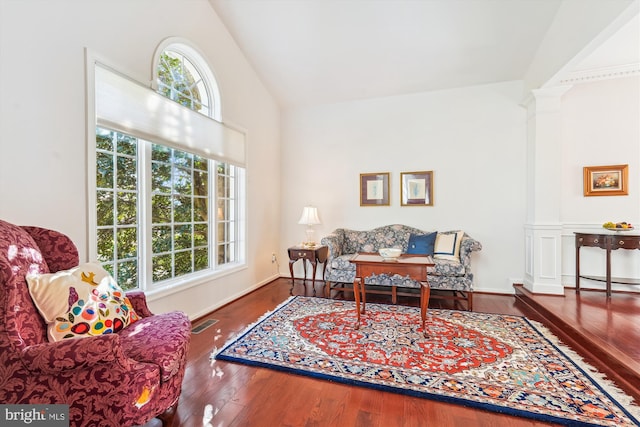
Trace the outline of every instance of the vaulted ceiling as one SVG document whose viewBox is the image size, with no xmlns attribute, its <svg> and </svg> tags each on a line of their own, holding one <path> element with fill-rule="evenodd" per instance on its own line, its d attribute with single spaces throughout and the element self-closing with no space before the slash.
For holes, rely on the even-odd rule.
<svg viewBox="0 0 640 427">
<path fill-rule="evenodd" d="M 638 4 L 638 0 L 210 0 L 215 10 L 268 88 L 285 108 L 438 90 L 504 81 L 531 79 L 535 84 L 547 82 L 564 66 L 566 72 L 588 67 L 603 67 L 626 62 L 640 63 Z"/>
</svg>

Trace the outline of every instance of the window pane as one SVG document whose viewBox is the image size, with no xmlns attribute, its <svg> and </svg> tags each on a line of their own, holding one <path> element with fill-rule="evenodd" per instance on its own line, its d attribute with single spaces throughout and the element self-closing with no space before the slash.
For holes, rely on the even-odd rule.
<svg viewBox="0 0 640 427">
<path fill-rule="evenodd" d="M 108 130 L 100 128 L 96 128 L 96 146 L 98 150 L 113 151 L 113 145 L 112 140 L 114 136 L 114 133 Z"/>
<path fill-rule="evenodd" d="M 179 276 L 193 272 L 192 263 L 192 251 L 183 251 L 175 253 L 175 275 Z"/>
<path fill-rule="evenodd" d="M 114 224 L 114 208 L 113 191 L 97 191 L 96 198 L 97 204 L 96 208 L 97 218 L 97 226 L 109 226 Z"/>
<path fill-rule="evenodd" d="M 174 222 L 190 222 L 192 218 L 191 217 L 192 208 L 191 203 L 191 197 L 180 197 L 176 196 L 174 199 Z"/>
<path fill-rule="evenodd" d="M 227 254 L 226 256 L 227 250 L 226 245 L 222 244 L 223 245 L 218 245 L 218 264 L 221 265 L 226 263 L 227 261 Z"/>
<path fill-rule="evenodd" d="M 123 189 L 135 190 L 137 186 L 137 171 L 136 162 L 134 158 L 119 156 L 117 158 L 117 182 L 116 184 L 118 188 Z"/>
<path fill-rule="evenodd" d="M 187 168 L 191 168 L 192 166 L 193 154 L 178 150 L 174 150 L 174 163 L 178 166 L 183 166 Z"/>
<path fill-rule="evenodd" d="M 195 155 L 194 156 L 194 168 L 203 171 L 208 171 L 208 160 L 202 157 Z"/>
<path fill-rule="evenodd" d="M 113 162 L 113 156 L 107 153 L 98 152 L 96 155 L 96 186 L 99 188 L 113 188 L 114 183 L 113 182 L 114 173 Z"/>
<path fill-rule="evenodd" d="M 194 229 L 194 246 L 208 246 L 208 224 L 195 224 Z"/>
<path fill-rule="evenodd" d="M 172 245 L 172 235 L 170 226 L 154 226 L 152 229 L 152 250 L 154 254 L 171 251 Z"/>
<path fill-rule="evenodd" d="M 137 147 L 137 138 L 132 137 L 124 134 L 118 133 L 117 149 L 117 153 L 136 157 Z"/>
<path fill-rule="evenodd" d="M 194 250 L 194 262 L 195 266 L 194 271 L 198 271 L 206 269 L 209 267 L 209 253 L 207 248 L 202 248 Z"/>
<path fill-rule="evenodd" d="M 171 196 L 155 195 L 152 198 L 152 220 L 154 224 L 165 223 L 171 223 Z"/>
<path fill-rule="evenodd" d="M 208 198 L 199 197 L 194 199 L 194 221 L 201 221 L 206 222 L 208 219 Z"/>
<path fill-rule="evenodd" d="M 227 204 L 227 200 L 223 199 L 218 199 L 217 205 L 218 213 L 217 218 L 218 216 L 218 220 L 223 220 L 227 218 L 228 218 Z"/>
<path fill-rule="evenodd" d="M 171 166 L 168 164 L 153 162 L 152 165 L 152 191 L 166 193 L 170 193 L 171 189 Z"/>
<path fill-rule="evenodd" d="M 188 249 L 192 248 L 192 225 L 179 225 L 181 226 L 176 226 L 174 250 Z"/>
<path fill-rule="evenodd" d="M 192 183 L 191 170 L 186 168 L 176 167 L 174 171 L 174 191 L 179 194 L 184 194 L 188 195 L 192 194 Z"/>
<path fill-rule="evenodd" d="M 170 162 L 171 158 L 171 149 L 167 147 L 160 145 L 156 144 L 152 144 L 152 160 L 160 161 L 165 162 Z"/>
<path fill-rule="evenodd" d="M 167 279 L 171 278 L 173 276 L 172 269 L 172 257 L 170 253 L 166 255 L 154 256 L 152 261 L 153 277 L 153 281 L 156 282 Z"/>
<path fill-rule="evenodd" d="M 194 171 L 193 183 L 194 191 L 194 195 L 204 196 L 208 196 L 208 173 L 199 171 Z"/>
<path fill-rule="evenodd" d="M 118 217 L 117 220 L 118 224 L 135 224 L 137 221 L 137 197 L 136 193 L 123 192 L 119 192 L 117 201 L 118 205 L 117 213 Z"/>
<path fill-rule="evenodd" d="M 117 278 L 117 282 L 125 291 L 128 290 L 137 288 L 138 279 L 137 274 L 137 262 L 134 260 L 127 261 L 118 263 Z"/>
<path fill-rule="evenodd" d="M 116 233 L 117 239 L 118 259 L 133 258 L 137 257 L 137 230 L 134 228 L 118 228 Z"/>
<path fill-rule="evenodd" d="M 102 229 L 97 231 L 98 237 L 97 239 L 98 243 L 97 253 L 98 255 L 98 261 L 102 262 L 106 262 L 114 260 L 114 246 L 113 231 L 110 227 L 109 229 Z"/>
</svg>

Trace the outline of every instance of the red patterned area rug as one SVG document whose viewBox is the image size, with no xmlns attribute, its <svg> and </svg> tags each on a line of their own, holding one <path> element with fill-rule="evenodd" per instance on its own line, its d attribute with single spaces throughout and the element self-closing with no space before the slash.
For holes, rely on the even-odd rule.
<svg viewBox="0 0 640 427">
<path fill-rule="evenodd" d="M 631 399 L 585 363 L 539 323 L 517 316 L 431 309 L 426 324 L 428 338 L 424 337 L 418 308 L 398 305 L 368 304 L 359 331 L 353 328 L 356 318 L 354 302 L 297 296 L 291 297 L 214 354 L 216 359 L 275 369 L 298 374 L 393 392 L 566 425 L 625 426 L 639 426 L 640 409 Z"/>
</svg>

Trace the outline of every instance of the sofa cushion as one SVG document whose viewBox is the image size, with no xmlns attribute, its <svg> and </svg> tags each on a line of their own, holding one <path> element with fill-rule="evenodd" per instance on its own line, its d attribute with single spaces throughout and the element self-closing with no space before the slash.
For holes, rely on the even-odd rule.
<svg viewBox="0 0 640 427">
<path fill-rule="evenodd" d="M 119 331 L 139 318 L 125 294 L 108 272 L 98 264 L 86 263 L 74 268 L 46 274 L 28 274 L 26 278 L 30 294 L 41 315 L 47 324 L 49 342 L 57 341 L 68 338 L 78 338 L 105 334 Z"/>
<path fill-rule="evenodd" d="M 120 339 L 124 353 L 129 357 L 139 362 L 155 364 L 160 368 L 162 380 L 166 381 L 178 372 L 188 350 L 190 334 L 190 323 L 188 317 L 182 312 L 175 311 L 144 318 L 119 333 Z"/>
<path fill-rule="evenodd" d="M 465 267 L 462 263 L 457 260 L 453 260 L 435 259 L 435 267 L 431 270 L 428 271 L 428 275 L 439 276 L 461 277 L 465 275 L 466 272 Z"/>
<path fill-rule="evenodd" d="M 435 258 L 443 259 L 453 261 L 459 261 L 460 246 L 464 233 L 463 231 L 458 231 L 456 232 L 438 232 L 435 243 L 434 254 Z"/>
<path fill-rule="evenodd" d="M 341 270 L 351 270 L 351 269 L 355 271 L 355 265 L 350 262 L 354 255 L 355 254 L 347 254 L 340 256 L 336 257 L 331 261 L 330 266 L 332 269 Z"/>
<path fill-rule="evenodd" d="M 411 254 L 434 255 L 434 249 L 437 232 L 426 234 L 418 234 L 412 233 L 410 234 L 406 252 L 407 254 Z"/>
</svg>

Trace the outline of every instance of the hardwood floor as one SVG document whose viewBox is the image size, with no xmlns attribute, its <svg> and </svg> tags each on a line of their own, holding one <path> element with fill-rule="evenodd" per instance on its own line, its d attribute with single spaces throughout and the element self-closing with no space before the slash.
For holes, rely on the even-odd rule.
<svg viewBox="0 0 640 427">
<path fill-rule="evenodd" d="M 229 339 L 290 296 L 290 288 L 294 295 L 313 295 L 310 282 L 297 281 L 292 289 L 290 279 L 281 278 L 194 322 L 195 326 L 208 319 L 217 319 L 215 324 L 192 338 L 187 368 L 175 424 L 184 427 L 233 426 L 432 426 L 469 426 L 516 427 L 547 426 L 551 424 L 407 396 L 337 383 L 260 368 L 219 361 L 210 361 L 210 355 L 214 347 L 220 347 Z M 529 295 L 527 300 L 506 295 L 474 294 L 474 311 L 522 315 L 549 324 L 545 317 L 553 318 L 552 312 L 565 312 L 574 317 L 559 326 L 566 329 L 569 323 L 579 329 L 594 330 L 593 334 L 605 344 L 597 346 L 603 351 L 592 351 L 588 356 L 588 361 L 595 365 L 593 356 L 602 356 L 607 364 L 612 361 L 601 354 L 608 348 L 614 355 L 613 359 L 626 361 L 622 373 L 640 375 L 637 362 L 640 358 L 640 296 L 627 294 L 619 299 L 616 294 L 609 305 L 604 302 L 606 298 L 602 293 L 583 291 L 578 303 L 572 290 L 564 297 L 556 297 L 549 302 L 549 311 L 542 310 Z M 449 308 L 450 301 L 431 299 L 430 307 Z M 399 298 L 399 303 L 417 305 L 418 298 Z M 316 293 L 321 296 L 323 283 L 316 282 Z M 616 308 L 612 314 L 605 308 Z M 345 298 L 352 299 L 352 294 L 348 293 Z M 577 333 L 568 330 L 569 336 Z M 585 346 L 583 337 L 578 340 Z M 384 295 L 377 298 L 384 301 Z"/>
</svg>

